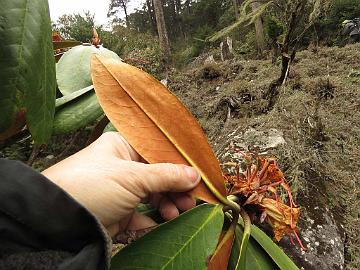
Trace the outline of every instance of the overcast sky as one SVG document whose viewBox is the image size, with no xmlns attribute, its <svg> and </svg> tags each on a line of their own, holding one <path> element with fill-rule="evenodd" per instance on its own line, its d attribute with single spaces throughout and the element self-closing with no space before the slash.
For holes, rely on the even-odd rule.
<svg viewBox="0 0 360 270">
<path fill-rule="evenodd" d="M 110 0 L 49 0 L 50 13 L 52 21 L 56 22 L 59 17 L 65 14 L 72 14 L 77 13 L 84 14 L 85 11 L 90 11 L 91 14 L 95 14 L 95 20 L 96 24 L 100 24 L 107 25 L 108 21 L 107 14 Z M 142 0 L 131 0 L 129 9 L 128 13 L 130 13 L 136 8 L 141 7 Z"/>
</svg>

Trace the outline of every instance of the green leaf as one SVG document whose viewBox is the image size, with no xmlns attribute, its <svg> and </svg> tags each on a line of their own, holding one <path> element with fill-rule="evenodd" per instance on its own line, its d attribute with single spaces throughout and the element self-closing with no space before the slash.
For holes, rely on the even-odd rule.
<svg viewBox="0 0 360 270">
<path fill-rule="evenodd" d="M 245 211 L 244 209 L 241 209 L 240 213 L 243 220 L 244 227 L 243 234 L 240 247 L 239 258 L 236 266 L 236 270 L 238 270 L 245 269 L 247 264 L 247 253 L 251 229 L 251 221 L 249 216 Z"/>
<path fill-rule="evenodd" d="M 265 251 L 272 259 L 278 266 L 281 270 L 299 270 L 299 269 L 294 263 L 284 252 L 278 245 L 274 243 L 272 239 L 268 236 L 260 229 L 256 226 L 255 225 L 251 225 L 251 236 Z M 239 223 L 243 225 L 242 220 L 239 220 Z"/>
<path fill-rule="evenodd" d="M 215 250 L 222 227 L 224 219 L 222 208 L 220 205 L 215 206 L 207 204 L 203 204 L 183 214 L 177 218 L 161 225 L 157 228 L 135 242 L 126 247 L 113 257 L 110 270 L 125 269 L 152 269 L 156 270 L 163 269 L 181 270 L 186 269 L 195 269 L 197 270 L 206 269 L 206 262 L 209 257 Z"/>
<path fill-rule="evenodd" d="M 56 108 L 58 108 L 64 105 L 65 104 L 69 103 L 69 102 L 74 100 L 88 92 L 94 89 L 93 85 L 90 86 L 85 88 L 84 88 L 67 95 L 62 97 L 58 99 L 56 99 Z"/>
<path fill-rule="evenodd" d="M 105 127 L 105 128 L 103 132 L 103 133 L 108 132 L 117 131 L 117 130 L 111 122 Z"/>
<path fill-rule="evenodd" d="M 72 48 L 63 55 L 59 61 L 57 65 L 57 69 L 56 74 L 58 85 L 60 92 L 65 96 L 79 89 L 82 89 L 91 85 L 92 85 L 91 73 L 90 68 L 90 63 L 92 54 L 99 54 L 106 57 L 112 58 L 116 60 L 120 60 L 120 57 L 115 53 L 105 48 L 101 47 L 97 48 L 91 45 L 81 45 Z"/>
<path fill-rule="evenodd" d="M 75 131 L 88 125 L 93 122 L 100 117 L 103 113 L 102 109 L 97 100 L 97 98 L 94 92 L 90 92 L 85 94 L 73 102 L 70 102 L 64 106 L 60 107 L 60 109 L 56 112 L 54 121 L 53 134 L 56 135 L 68 133 Z"/>
<path fill-rule="evenodd" d="M 253 238 L 250 238 L 248 244 L 246 251 L 246 262 L 244 268 L 237 268 L 243 270 L 275 270 L 280 268 L 275 264 L 271 258 Z M 237 264 L 240 251 L 240 247 L 244 236 L 243 229 L 238 225 L 235 231 L 235 240 L 233 245 L 233 249 L 230 258 L 228 268 L 230 270 L 235 270 Z"/>
<path fill-rule="evenodd" d="M 15 120 L 15 116 L 22 108 L 26 109 L 26 118 L 28 127 L 34 139 L 36 144 L 42 144 L 47 142 L 51 136 L 55 107 L 55 93 L 56 88 L 55 71 L 55 61 L 53 55 L 51 23 L 49 15 L 48 2 L 45 0 L 35 0 L 31 1 L 25 0 L 1 0 L 0 19 L 0 83 L 1 87 L 0 96 L 0 132 L 5 130 L 11 126 Z"/>
</svg>

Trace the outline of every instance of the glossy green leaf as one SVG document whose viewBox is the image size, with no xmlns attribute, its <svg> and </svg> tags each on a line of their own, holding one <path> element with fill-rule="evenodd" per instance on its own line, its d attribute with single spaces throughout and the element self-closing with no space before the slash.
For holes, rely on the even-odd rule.
<svg viewBox="0 0 360 270">
<path fill-rule="evenodd" d="M 249 216 L 245 211 L 244 209 L 241 209 L 240 214 L 243 220 L 244 228 L 242 232 L 242 238 L 240 246 L 239 256 L 235 269 L 238 270 L 245 269 L 247 264 L 247 260 L 248 246 L 250 237 L 251 227 L 251 221 Z"/>
<path fill-rule="evenodd" d="M 56 108 L 58 108 L 69 102 L 74 100 L 88 92 L 94 89 L 93 85 L 90 86 L 85 88 L 84 88 L 67 95 L 60 98 L 56 99 Z"/>
<path fill-rule="evenodd" d="M 272 259 L 278 266 L 281 270 L 299 270 L 299 269 L 294 263 L 284 252 L 276 243 L 260 229 L 256 226 L 255 225 L 251 225 L 251 238 L 253 238 L 264 250 Z M 243 225 L 242 220 L 238 220 L 240 224 Z"/>
<path fill-rule="evenodd" d="M 16 113 L 22 109 L 26 109 L 26 119 L 28 127 L 36 143 L 41 144 L 45 143 L 50 139 L 54 116 L 55 106 L 55 92 L 56 88 L 55 71 L 55 61 L 53 55 L 51 23 L 49 15 L 48 2 L 45 0 L 35 0 L 31 1 L 25 0 L 1 0 L 0 17 L 0 83 L 1 87 L 0 96 L 0 132 L 9 128 L 15 120 Z"/>
<path fill-rule="evenodd" d="M 105 48 L 101 47 L 97 48 L 91 45 L 81 45 L 72 48 L 63 55 L 60 59 L 57 65 L 57 69 L 56 74 L 58 86 L 61 93 L 65 96 L 73 92 L 86 87 L 92 85 L 92 82 L 90 68 L 90 63 L 92 54 L 97 54 L 117 60 L 120 60 L 120 57 L 115 53 Z"/>
<path fill-rule="evenodd" d="M 240 249 L 241 245 L 244 235 L 242 227 L 238 225 L 235 231 L 235 240 L 233 245 L 233 249 L 229 261 L 228 270 L 233 270 L 237 269 L 246 270 L 275 270 L 280 268 L 275 264 L 271 258 L 253 238 L 250 238 L 248 244 L 246 251 L 246 261 L 245 265 L 241 268 L 237 265 L 239 257 Z"/>
<path fill-rule="evenodd" d="M 53 49 L 56 50 L 65 48 L 74 47 L 78 45 L 81 45 L 82 43 L 78 41 L 70 40 L 65 40 L 63 41 L 53 41 Z"/>
<path fill-rule="evenodd" d="M 216 205 L 203 204 L 183 214 L 177 218 L 169 222 L 163 224 L 135 242 L 126 247 L 113 257 L 110 270 L 125 269 L 151 269 L 155 270 L 164 269 L 180 270 L 189 269 L 195 269 L 197 270 L 206 269 L 206 263 L 209 257 L 215 250 L 222 227 L 224 219 L 222 206 Z"/>
<path fill-rule="evenodd" d="M 83 96 L 79 98 L 74 102 L 70 102 L 64 106 L 63 106 L 56 112 L 54 121 L 53 134 L 56 135 L 68 133 L 75 131 L 88 125 L 93 122 L 100 117 L 103 113 L 102 109 L 97 100 L 97 98 L 94 92 L 90 92 L 92 93 L 87 93 Z"/>
</svg>

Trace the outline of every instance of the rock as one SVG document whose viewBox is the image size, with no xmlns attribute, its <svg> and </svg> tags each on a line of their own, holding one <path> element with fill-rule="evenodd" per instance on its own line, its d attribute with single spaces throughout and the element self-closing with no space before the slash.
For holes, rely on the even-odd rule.
<svg viewBox="0 0 360 270">
<path fill-rule="evenodd" d="M 162 79 L 161 82 L 163 85 L 167 87 L 168 85 L 168 79 L 166 78 L 164 79 Z"/>
<path fill-rule="evenodd" d="M 222 61 L 228 60 L 234 58 L 232 40 L 230 37 L 227 37 L 225 41 L 221 42 L 220 46 L 221 56 Z"/>
<path fill-rule="evenodd" d="M 204 63 L 206 60 L 208 58 L 212 56 L 213 56 L 215 62 L 215 56 L 211 53 L 204 53 L 196 57 L 189 63 L 188 67 L 189 69 L 198 68 L 200 66 L 204 65 Z"/>
<path fill-rule="evenodd" d="M 213 55 L 211 55 L 207 57 L 204 62 L 204 65 L 212 64 L 216 64 L 216 62 Z"/>
<path fill-rule="evenodd" d="M 344 256 L 345 236 L 344 231 L 341 225 L 337 224 L 336 219 L 327 206 L 327 199 L 324 194 L 325 188 L 320 185 L 319 181 L 314 181 L 308 194 L 304 198 L 300 197 L 297 203 L 301 208 L 301 213 L 299 223 L 299 236 L 308 250 L 304 251 L 297 245 L 295 246 L 291 245 L 289 238 L 285 236 L 279 243 L 284 250 L 293 260 L 298 265 L 300 269 L 309 270 L 325 269 L 340 270 L 344 268 Z M 243 132 L 238 128 L 231 132 L 223 135 L 216 141 L 221 142 L 216 145 L 217 152 L 216 153 L 221 163 L 228 162 L 238 162 L 244 159 L 240 151 L 246 152 L 251 151 L 266 154 L 268 151 L 275 152 L 278 147 L 286 147 L 286 141 L 282 132 L 276 129 L 262 130 L 257 130 L 252 127 Z"/>
<path fill-rule="evenodd" d="M 278 147 L 279 145 L 286 144 L 284 137 L 282 132 L 275 129 L 270 129 L 266 131 L 258 131 L 252 128 L 250 128 L 243 133 L 237 129 L 223 138 L 223 145 L 216 153 L 220 158 L 221 160 L 230 155 L 230 156 L 235 155 L 235 157 L 239 158 L 238 154 L 232 153 L 231 148 L 235 147 L 242 150 L 246 152 L 255 150 L 258 153 L 267 153 L 271 149 Z"/>
<path fill-rule="evenodd" d="M 337 224 L 333 214 L 327 207 L 324 199 L 317 187 L 315 187 L 305 199 L 299 199 L 298 203 L 301 207 L 301 213 L 299 227 L 299 235 L 307 249 L 306 251 L 301 250 L 299 246 L 292 246 L 288 238 L 284 238 L 280 243 L 287 254 L 291 254 L 292 258 L 296 264 L 304 269 L 309 270 L 326 269 L 339 270 L 344 269 L 344 247 L 345 235 L 343 229 Z"/>
</svg>

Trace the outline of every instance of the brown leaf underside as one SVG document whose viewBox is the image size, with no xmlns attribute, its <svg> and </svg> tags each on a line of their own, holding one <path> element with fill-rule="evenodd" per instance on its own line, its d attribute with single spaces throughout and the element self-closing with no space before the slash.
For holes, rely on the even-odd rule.
<svg viewBox="0 0 360 270">
<path fill-rule="evenodd" d="M 203 179 L 208 179 L 221 196 L 226 196 L 223 178 L 219 164 L 200 126 L 191 114 L 173 94 L 169 92 L 165 86 L 148 74 L 137 68 L 119 61 L 104 58 L 95 54 L 92 58 L 92 78 L 97 96 L 104 111 L 114 125 L 126 139 L 143 158 L 150 163 L 161 163 L 165 162 L 195 166 L 200 172 Z M 191 193 L 194 196 L 211 203 L 218 203 L 219 201 L 202 181 Z"/>
<path fill-rule="evenodd" d="M 208 270 L 226 270 L 228 265 L 228 263 L 231 253 L 234 240 L 235 236 L 235 232 L 233 228 L 231 226 L 228 231 L 224 234 L 221 236 L 218 247 L 217 248 L 208 265 Z"/>
</svg>

